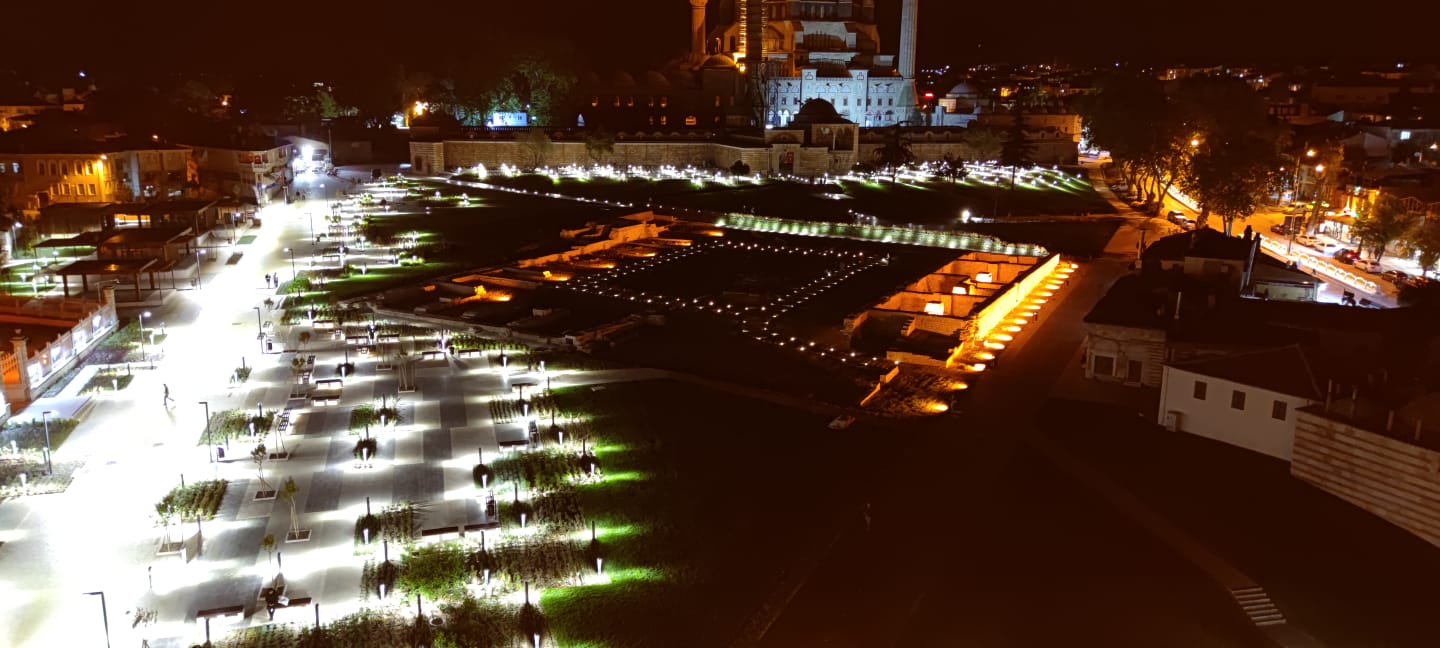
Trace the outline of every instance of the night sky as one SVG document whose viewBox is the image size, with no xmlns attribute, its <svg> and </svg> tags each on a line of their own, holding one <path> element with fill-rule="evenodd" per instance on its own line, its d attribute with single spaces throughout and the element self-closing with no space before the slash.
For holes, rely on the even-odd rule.
<svg viewBox="0 0 1440 648">
<path fill-rule="evenodd" d="M 460 48 L 491 33 L 564 39 L 584 53 L 580 61 L 599 69 L 656 66 L 686 47 L 687 0 L 586 0 L 327 2 L 238 3 L 159 0 L 143 3 L 81 1 L 77 3 L 23 2 L 9 9 L 3 34 L 10 64 L 22 67 L 107 69 L 140 66 L 184 70 L 319 73 L 390 60 L 418 62 L 434 52 Z M 1349 62 L 1440 57 L 1440 3 L 1420 0 L 1376 0 L 1344 9 L 1327 9 L 1325 4 L 1226 0 L 1194 3 L 1194 16 L 1178 16 L 1183 3 L 1130 0 L 1071 2 L 921 0 L 920 64 L 985 61 L 1043 62 L 1057 59 L 1099 63 L 1122 59 L 1144 62 Z M 900 0 L 879 0 L 886 49 L 894 50 Z"/>
</svg>

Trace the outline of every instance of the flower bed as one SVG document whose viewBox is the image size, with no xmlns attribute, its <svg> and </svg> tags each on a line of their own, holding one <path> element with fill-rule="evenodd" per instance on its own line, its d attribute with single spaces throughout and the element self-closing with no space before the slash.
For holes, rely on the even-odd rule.
<svg viewBox="0 0 1440 648">
<path fill-rule="evenodd" d="M 133 380 L 133 374 L 122 374 L 112 371 L 97 372 L 80 391 L 82 395 L 94 393 L 116 391 L 126 389 Z"/>
</svg>

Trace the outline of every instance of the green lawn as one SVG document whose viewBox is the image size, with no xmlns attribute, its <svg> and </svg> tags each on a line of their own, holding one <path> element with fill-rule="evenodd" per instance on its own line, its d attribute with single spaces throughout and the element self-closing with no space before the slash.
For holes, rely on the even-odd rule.
<svg viewBox="0 0 1440 648">
<path fill-rule="evenodd" d="M 547 590 L 541 599 L 557 640 L 565 646 L 668 646 L 726 644 L 743 621 L 751 615 L 783 569 L 797 557 L 829 539 L 839 465 L 856 466 L 861 448 L 854 429 L 838 433 L 826 428 L 827 418 L 671 382 L 612 384 L 600 392 L 581 387 L 556 391 L 560 407 L 598 412 L 593 424 L 606 481 L 581 487 L 581 505 L 588 518 L 596 522 L 610 584 Z"/>
<path fill-rule="evenodd" d="M 963 209 L 975 215 L 1024 216 L 1114 212 L 1108 202 L 1083 181 L 1068 182 L 1061 186 L 1041 189 L 1033 187 L 998 188 L 975 181 L 878 182 L 844 181 L 816 184 L 771 179 L 758 185 L 740 181 L 732 185 L 708 181 L 698 185 L 688 180 L 600 179 L 550 178 L 546 176 L 528 175 L 511 178 L 492 176 L 485 182 L 528 190 L 644 204 L 651 200 L 664 204 L 726 212 L 749 212 L 780 217 L 852 223 L 854 211 L 874 216 L 889 224 L 957 225 Z"/>
</svg>

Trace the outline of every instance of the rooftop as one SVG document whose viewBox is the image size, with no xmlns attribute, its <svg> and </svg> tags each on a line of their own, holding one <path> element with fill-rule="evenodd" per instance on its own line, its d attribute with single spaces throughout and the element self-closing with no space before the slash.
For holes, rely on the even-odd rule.
<svg viewBox="0 0 1440 648">
<path fill-rule="evenodd" d="M 1235 260 L 1247 260 L 1252 252 L 1253 239 L 1230 236 L 1209 228 L 1204 228 L 1161 238 L 1150 245 L 1143 253 L 1144 261 L 1161 260 L 1181 260 L 1188 257 Z"/>
<path fill-rule="evenodd" d="M 1296 343 L 1282 347 L 1237 353 L 1225 356 L 1172 364 L 1170 366 L 1192 373 L 1222 379 L 1271 391 L 1316 401 L 1322 400 L 1324 396 L 1323 382 L 1327 376 L 1317 376 L 1317 360 L 1312 353 Z"/>
</svg>

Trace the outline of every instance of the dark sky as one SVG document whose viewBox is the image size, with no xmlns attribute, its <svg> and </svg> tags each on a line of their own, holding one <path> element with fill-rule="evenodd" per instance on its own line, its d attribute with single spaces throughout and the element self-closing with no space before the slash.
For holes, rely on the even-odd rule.
<svg viewBox="0 0 1440 648">
<path fill-rule="evenodd" d="M 147 69 L 184 68 L 208 70 L 322 73 L 339 67 L 353 69 L 396 58 L 418 61 L 437 51 L 462 50 L 469 44 L 498 32 L 517 38 L 549 36 L 574 43 L 584 63 L 599 68 L 656 65 L 686 46 L 688 0 L 420 0 L 241 3 L 230 0 L 152 0 L 143 3 L 85 0 L 67 3 L 30 0 L 10 9 L 0 35 L 8 60 L 21 67 Z M 1047 61 L 1058 58 L 1098 62 L 1125 58 L 1150 62 L 1233 62 L 1263 59 L 1339 62 L 1440 56 L 1440 3 L 1433 0 L 1374 0 L 1331 10 L 1322 2 L 1283 2 L 1279 0 L 1192 0 L 1191 4 L 1154 0 L 1093 0 L 1088 2 L 921 0 L 920 64 L 978 60 Z M 878 0 L 887 50 L 894 47 L 900 0 Z"/>
</svg>

